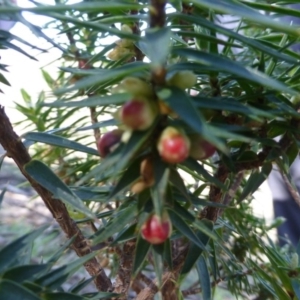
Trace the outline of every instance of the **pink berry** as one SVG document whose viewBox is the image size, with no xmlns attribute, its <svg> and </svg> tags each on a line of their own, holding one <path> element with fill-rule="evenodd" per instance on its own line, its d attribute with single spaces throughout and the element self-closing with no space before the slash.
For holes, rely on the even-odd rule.
<svg viewBox="0 0 300 300">
<path fill-rule="evenodd" d="M 165 213 L 164 212 L 162 220 L 159 216 L 155 215 L 150 216 L 146 222 L 142 225 L 141 232 L 142 237 L 147 241 L 152 244 L 160 244 L 167 240 L 170 235 L 171 235 L 172 231 L 172 226 L 171 222 L 167 213 Z"/>
<path fill-rule="evenodd" d="M 211 144 L 207 141 L 202 138 L 201 136 L 197 135 L 192 135 L 191 137 L 190 135 L 191 145 L 191 146 L 189 155 L 193 158 L 197 160 L 204 160 L 212 156 L 216 151 L 216 150 L 215 146 Z"/>
<path fill-rule="evenodd" d="M 179 163 L 185 160 L 189 155 L 190 146 L 190 142 L 186 135 L 173 127 L 165 128 L 160 137 L 158 143 L 158 151 L 163 160 L 169 163 Z"/>
<path fill-rule="evenodd" d="M 130 101 L 124 104 L 121 109 L 119 113 L 120 118 L 123 124 L 129 128 L 133 130 L 145 130 L 149 128 L 153 123 L 156 117 L 156 113 L 149 101 L 143 98 L 138 98 Z"/>
<path fill-rule="evenodd" d="M 123 131 L 118 129 L 115 129 L 115 130 L 108 132 L 102 135 L 98 142 L 97 141 L 97 146 L 100 156 L 103 157 L 107 156 L 109 153 L 113 151 L 115 147 L 119 144 L 123 133 Z"/>
</svg>

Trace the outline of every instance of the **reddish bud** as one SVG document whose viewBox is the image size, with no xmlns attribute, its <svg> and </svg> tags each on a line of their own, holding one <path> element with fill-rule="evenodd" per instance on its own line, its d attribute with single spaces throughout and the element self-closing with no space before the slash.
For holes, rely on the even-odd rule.
<svg viewBox="0 0 300 300">
<path fill-rule="evenodd" d="M 142 225 L 141 232 L 142 237 L 147 241 L 152 244 L 160 244 L 164 242 L 171 235 L 172 231 L 172 226 L 171 222 L 167 213 L 164 213 L 162 218 L 156 215 L 151 215 L 146 222 Z"/>
<path fill-rule="evenodd" d="M 116 129 L 115 130 L 108 132 L 102 135 L 100 139 L 98 140 L 97 144 L 97 148 L 101 157 L 105 157 L 106 156 L 115 149 L 118 145 L 120 143 L 123 132 L 122 130 Z"/>
<path fill-rule="evenodd" d="M 173 127 L 166 127 L 163 131 L 159 139 L 157 148 L 159 153 L 163 160 L 169 163 L 179 163 L 185 160 L 189 155 L 190 146 L 190 142 L 186 135 Z"/>
<path fill-rule="evenodd" d="M 120 110 L 119 113 L 120 120 L 124 123 L 124 125 L 133 130 L 146 130 L 151 126 L 155 119 L 156 115 L 155 109 L 152 107 L 150 102 L 143 98 L 136 98 L 124 104 Z"/>
<path fill-rule="evenodd" d="M 216 150 L 215 146 L 209 143 L 208 141 L 204 140 L 201 136 L 197 135 L 192 135 L 191 137 L 190 135 L 191 144 L 190 153 L 189 153 L 191 157 L 197 160 L 204 160 L 212 156 L 216 151 Z"/>
</svg>

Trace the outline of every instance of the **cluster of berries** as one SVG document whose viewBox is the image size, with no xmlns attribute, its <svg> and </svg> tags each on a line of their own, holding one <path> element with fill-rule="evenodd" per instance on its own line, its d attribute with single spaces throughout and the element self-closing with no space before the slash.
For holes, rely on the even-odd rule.
<svg viewBox="0 0 300 300">
<path fill-rule="evenodd" d="M 122 81 L 119 88 L 124 90 L 132 95 L 132 99 L 124 104 L 118 111 L 116 116 L 128 131 L 141 131 L 146 130 L 151 127 L 159 114 L 169 114 L 176 117 L 175 113 L 161 100 L 153 101 L 153 93 L 150 86 L 145 81 L 130 76 Z M 163 160 L 168 163 L 174 164 L 182 162 L 189 156 L 197 160 L 204 160 L 213 155 L 215 151 L 215 147 L 205 140 L 198 134 L 186 135 L 183 129 L 171 126 L 167 126 L 161 133 L 157 141 L 157 150 Z M 97 146 L 101 157 L 104 157 L 114 150 L 116 146 L 120 143 L 124 133 L 124 129 L 115 129 L 115 130 L 105 133 L 98 142 Z M 177 72 L 168 82 L 168 84 L 178 86 L 184 89 L 194 84 L 194 74 L 190 72 Z"/>
<path fill-rule="evenodd" d="M 118 87 L 118 90 L 124 91 L 132 95 L 132 98 L 121 107 L 115 115 L 122 125 L 117 129 L 113 130 L 102 135 L 101 139 L 97 142 L 97 147 L 101 157 L 105 157 L 114 150 L 122 141 L 127 142 L 124 136 L 128 136 L 128 132 L 137 131 L 143 131 L 149 129 L 158 120 L 159 116 L 167 115 L 174 119 L 178 117 L 167 104 L 161 100 L 156 98 L 152 88 L 149 84 L 142 80 L 134 77 L 128 77 L 123 80 Z M 156 143 L 157 151 L 163 161 L 172 164 L 181 163 L 190 156 L 197 160 L 203 160 L 208 158 L 215 153 L 216 148 L 197 134 L 187 135 L 182 128 L 176 127 L 170 125 L 162 129 L 158 136 Z M 172 231 L 172 225 L 168 215 L 165 211 L 161 217 L 156 215 L 151 215 L 143 225 L 141 231 L 142 237 L 152 244 L 159 244 L 165 241 L 170 235 Z M 136 194 L 154 185 L 155 179 L 154 180 L 152 156 L 150 156 L 143 160 L 140 166 L 140 171 L 141 177 L 131 186 L 131 191 Z M 174 86 L 184 89 L 190 88 L 196 83 L 196 77 L 192 72 L 185 71 L 177 73 L 168 80 L 167 85 Z"/>
</svg>

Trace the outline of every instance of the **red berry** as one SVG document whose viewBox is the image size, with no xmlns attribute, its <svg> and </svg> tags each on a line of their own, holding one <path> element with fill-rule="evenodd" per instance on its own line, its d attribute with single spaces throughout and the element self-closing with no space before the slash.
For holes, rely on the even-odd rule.
<svg viewBox="0 0 300 300">
<path fill-rule="evenodd" d="M 121 109 L 119 114 L 122 122 L 129 128 L 133 130 L 146 130 L 151 126 L 155 119 L 156 113 L 154 109 L 149 101 L 143 98 L 137 98 L 139 99 L 134 99 L 124 104 Z"/>
<path fill-rule="evenodd" d="M 102 135 L 98 142 L 97 141 L 97 146 L 100 156 L 103 157 L 107 156 L 109 153 L 113 151 L 115 147 L 119 144 L 123 133 L 123 131 L 118 129 L 115 129 L 115 130 L 108 132 Z"/>
<path fill-rule="evenodd" d="M 204 160 L 212 156 L 216 151 L 216 150 L 215 146 L 211 144 L 207 141 L 202 138 L 201 136 L 197 135 L 192 135 L 191 137 L 190 135 L 191 145 L 190 152 L 190 156 L 197 160 Z"/>
<path fill-rule="evenodd" d="M 172 231 L 172 226 L 171 222 L 167 213 L 164 213 L 162 219 L 159 216 L 155 215 L 150 216 L 146 222 L 142 225 L 141 232 L 142 237 L 147 241 L 152 244 L 160 244 L 164 242 L 171 235 Z"/>
<path fill-rule="evenodd" d="M 158 144 L 158 151 L 163 160 L 169 163 L 179 163 L 185 160 L 189 156 L 190 142 L 186 135 L 173 127 L 167 127 L 162 133 L 159 139 Z"/>
</svg>

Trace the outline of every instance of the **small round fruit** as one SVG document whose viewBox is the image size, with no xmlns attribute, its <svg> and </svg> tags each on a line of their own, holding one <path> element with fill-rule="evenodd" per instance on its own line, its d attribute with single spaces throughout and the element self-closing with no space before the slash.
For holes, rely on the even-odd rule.
<svg viewBox="0 0 300 300">
<path fill-rule="evenodd" d="M 156 112 L 154 108 L 149 101 L 143 98 L 136 98 L 124 104 L 121 108 L 119 112 L 119 116 L 121 121 L 124 125 L 130 129 L 135 130 L 145 130 L 149 128 L 153 123 L 156 117 Z"/>
<path fill-rule="evenodd" d="M 142 237 L 147 241 L 152 244 L 160 244 L 162 243 L 169 238 L 172 232 L 172 226 L 171 222 L 167 213 L 164 213 L 162 218 L 156 215 L 151 215 L 143 225 L 142 224 L 141 233 Z"/>
<path fill-rule="evenodd" d="M 185 160 L 189 155 L 190 146 L 190 142 L 186 135 L 177 129 L 169 126 L 169 127 L 165 128 L 162 133 L 158 141 L 158 151 L 160 155 L 163 160 L 169 163 L 179 163 Z"/>
<path fill-rule="evenodd" d="M 103 158 L 113 151 L 119 144 L 120 143 L 123 132 L 122 130 L 116 129 L 115 130 L 108 132 L 102 135 L 100 139 L 98 140 L 97 144 L 97 148 L 100 155 Z"/>
<path fill-rule="evenodd" d="M 203 139 L 200 135 L 192 135 L 191 137 L 190 135 L 191 145 L 190 151 L 189 155 L 193 158 L 197 160 L 204 160 L 212 156 L 216 151 L 216 150 L 215 146 L 211 144 L 207 141 Z"/>
<path fill-rule="evenodd" d="M 172 86 L 175 86 L 181 89 L 189 89 L 193 87 L 194 87 L 197 82 L 197 77 L 193 72 L 189 71 L 180 71 L 175 74 L 168 80 L 168 84 Z"/>
<path fill-rule="evenodd" d="M 153 97 L 153 92 L 151 87 L 148 83 L 141 79 L 136 77 L 126 77 L 120 84 L 118 88 L 120 91 L 120 89 L 126 91 L 126 92 L 131 94 L 135 97 L 143 96 L 148 97 Z"/>
</svg>

